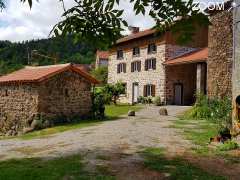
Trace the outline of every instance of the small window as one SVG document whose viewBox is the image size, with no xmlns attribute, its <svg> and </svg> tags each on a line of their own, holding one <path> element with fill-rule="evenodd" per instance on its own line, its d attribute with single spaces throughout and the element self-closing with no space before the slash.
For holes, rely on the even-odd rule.
<svg viewBox="0 0 240 180">
<path fill-rule="evenodd" d="M 6 96 L 10 95 L 8 94 L 8 90 L 6 88 L 5 92 L 5 96 Z"/>
<path fill-rule="evenodd" d="M 138 47 L 134 47 L 133 50 L 133 56 L 139 56 L 140 54 L 140 48 Z"/>
<path fill-rule="evenodd" d="M 156 70 L 156 59 L 154 58 L 150 59 L 145 60 L 145 70 L 147 71 L 151 69 L 154 70 Z"/>
<path fill-rule="evenodd" d="M 157 47 L 156 44 L 152 43 L 153 44 L 149 44 L 148 47 L 148 54 L 155 53 L 157 51 Z"/>
<path fill-rule="evenodd" d="M 117 53 L 117 59 L 123 59 L 123 50 L 118 50 Z"/>
<path fill-rule="evenodd" d="M 151 84 L 147 84 L 149 85 L 145 85 L 144 88 L 144 97 L 146 97 L 150 96 L 155 97 L 155 85 Z"/>
<path fill-rule="evenodd" d="M 132 62 L 131 65 L 131 72 L 140 72 L 141 70 L 141 61 L 134 61 L 136 62 Z"/>
<path fill-rule="evenodd" d="M 121 63 L 117 65 L 117 73 L 126 73 L 126 63 Z"/>
<path fill-rule="evenodd" d="M 64 92 L 65 96 L 65 97 L 69 97 L 69 90 L 67 89 L 65 89 L 65 94 Z"/>
</svg>

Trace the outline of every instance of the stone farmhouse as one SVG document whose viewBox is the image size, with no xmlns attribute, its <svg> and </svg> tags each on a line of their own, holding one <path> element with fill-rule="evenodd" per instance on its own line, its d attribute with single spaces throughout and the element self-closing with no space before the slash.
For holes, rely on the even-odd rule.
<svg viewBox="0 0 240 180">
<path fill-rule="evenodd" d="M 66 117 L 70 119 L 77 116 L 85 116 L 90 112 L 92 104 L 91 99 L 91 84 L 96 84 L 99 82 L 77 66 L 70 64 L 62 64 L 60 65 L 43 66 L 33 67 L 27 67 L 7 75 L 0 77 L 0 132 L 3 134 L 15 135 L 19 132 L 23 131 L 24 128 L 33 126 L 32 125 L 35 119 L 43 118 L 49 124 L 53 120 Z"/>
<path fill-rule="evenodd" d="M 219 11 L 209 11 L 211 25 L 205 29 L 198 29 L 191 43 L 181 46 L 176 43 L 172 34 L 168 32 L 162 35 L 158 35 L 155 30 L 148 30 L 137 32 L 136 31 L 129 35 L 118 40 L 116 44 L 110 49 L 108 83 L 115 83 L 120 81 L 126 84 L 126 88 L 125 101 L 131 104 L 137 102 L 138 96 L 160 96 L 163 104 L 188 105 L 195 103 L 195 95 L 198 91 L 211 97 L 231 97 L 232 89 L 231 85 L 232 71 L 232 50 L 233 40 L 232 24 L 233 12 L 225 10 Z M 231 0 L 225 4 L 225 8 L 231 5 Z"/>
<path fill-rule="evenodd" d="M 207 44 L 208 36 L 208 30 L 203 28 L 199 28 L 195 36 L 193 37 L 194 41 L 185 46 L 181 46 L 177 44 L 173 35 L 168 32 L 162 35 L 158 35 L 155 30 L 148 30 L 137 32 L 135 31 L 130 35 L 118 40 L 117 42 L 110 51 L 109 66 L 108 83 L 115 83 L 120 81 L 126 84 L 126 92 L 125 101 L 132 104 L 137 102 L 139 96 L 160 96 L 163 103 L 168 104 L 185 105 L 194 103 L 194 96 L 197 89 L 206 94 L 206 62 L 208 54 Z"/>
</svg>

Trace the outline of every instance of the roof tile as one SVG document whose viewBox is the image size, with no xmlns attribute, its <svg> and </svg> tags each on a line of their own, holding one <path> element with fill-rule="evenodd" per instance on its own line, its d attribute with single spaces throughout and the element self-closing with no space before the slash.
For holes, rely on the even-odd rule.
<svg viewBox="0 0 240 180">
<path fill-rule="evenodd" d="M 69 63 L 67 64 L 54 65 L 46 66 L 36 66 L 38 67 L 27 66 L 24 68 L 9 74 L 0 77 L 0 84 L 4 83 L 17 82 L 40 82 L 49 78 L 57 74 L 71 69 L 72 70 L 79 74 L 92 83 L 96 84 L 99 82 L 98 81 L 86 72 L 82 70 L 76 66 Z"/>
</svg>

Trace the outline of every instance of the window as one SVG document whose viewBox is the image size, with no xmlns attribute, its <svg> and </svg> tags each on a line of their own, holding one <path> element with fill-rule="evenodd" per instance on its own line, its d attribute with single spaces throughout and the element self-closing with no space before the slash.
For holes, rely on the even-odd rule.
<svg viewBox="0 0 240 180">
<path fill-rule="evenodd" d="M 154 58 L 150 59 L 145 60 L 145 70 L 148 71 L 149 69 L 156 70 L 156 59 Z"/>
<path fill-rule="evenodd" d="M 8 90 L 6 88 L 5 92 L 5 96 L 8 96 Z"/>
<path fill-rule="evenodd" d="M 150 96 L 155 97 L 155 89 L 156 89 L 155 85 L 151 84 L 147 84 L 149 85 L 145 85 L 144 88 L 144 97 L 146 97 Z"/>
<path fill-rule="evenodd" d="M 69 97 L 69 90 L 67 89 L 65 89 L 65 93 L 64 91 L 65 95 L 65 97 Z"/>
<path fill-rule="evenodd" d="M 139 56 L 140 54 L 140 48 L 138 47 L 134 47 L 133 50 L 133 56 Z"/>
<path fill-rule="evenodd" d="M 123 50 L 118 50 L 117 53 L 117 59 L 123 59 Z"/>
<path fill-rule="evenodd" d="M 156 44 L 152 43 L 153 44 L 149 44 L 148 47 L 148 54 L 155 53 L 157 51 L 157 47 Z"/>
<path fill-rule="evenodd" d="M 121 63 L 117 65 L 117 73 L 123 73 L 121 72 L 126 73 L 126 63 Z"/>
<path fill-rule="evenodd" d="M 136 72 L 136 71 L 140 72 L 141 70 L 141 61 L 134 61 L 136 62 L 132 62 L 131 65 L 131 72 Z"/>
</svg>

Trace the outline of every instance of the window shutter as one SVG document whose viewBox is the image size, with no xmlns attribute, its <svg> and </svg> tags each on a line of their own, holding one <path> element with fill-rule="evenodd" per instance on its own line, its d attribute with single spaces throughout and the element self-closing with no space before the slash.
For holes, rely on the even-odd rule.
<svg viewBox="0 0 240 180">
<path fill-rule="evenodd" d="M 138 61 L 138 70 L 140 73 L 141 69 L 141 61 Z"/>
<path fill-rule="evenodd" d="M 143 94 L 144 97 L 147 97 L 147 87 L 148 86 L 144 85 Z"/>
<path fill-rule="evenodd" d="M 155 71 L 156 69 L 156 59 L 152 59 L 152 66 Z"/>
<path fill-rule="evenodd" d="M 156 89 L 155 91 L 156 86 L 154 85 L 152 85 L 151 90 L 152 92 L 151 93 L 152 97 L 155 97 L 155 93 Z"/>
<path fill-rule="evenodd" d="M 132 61 L 131 66 L 131 72 L 134 72 L 134 65 Z"/>
<path fill-rule="evenodd" d="M 117 73 L 120 73 L 120 64 L 118 64 L 117 67 Z"/>
<path fill-rule="evenodd" d="M 148 60 L 145 60 L 145 71 L 149 70 L 148 69 Z"/>
<path fill-rule="evenodd" d="M 126 63 L 123 63 L 123 72 L 126 73 Z"/>
</svg>

